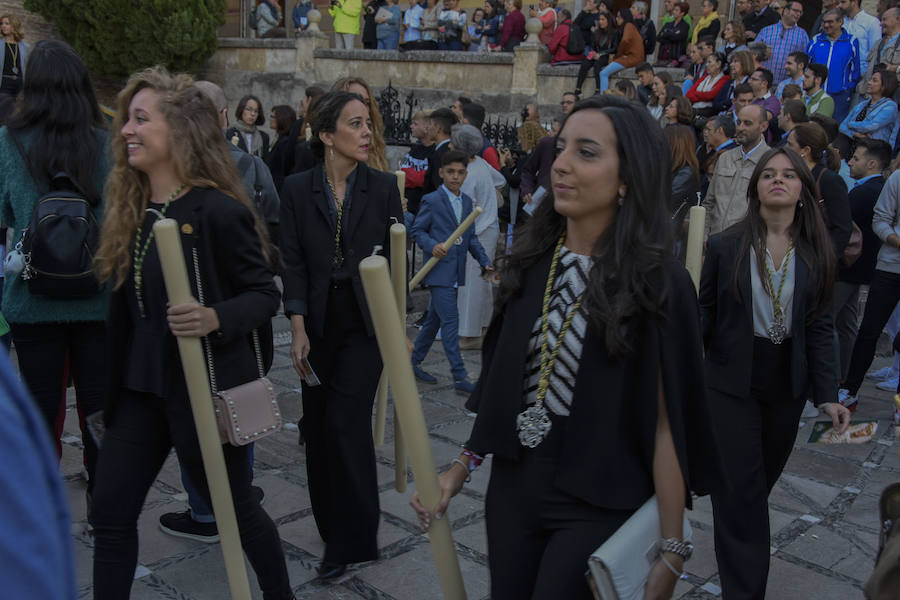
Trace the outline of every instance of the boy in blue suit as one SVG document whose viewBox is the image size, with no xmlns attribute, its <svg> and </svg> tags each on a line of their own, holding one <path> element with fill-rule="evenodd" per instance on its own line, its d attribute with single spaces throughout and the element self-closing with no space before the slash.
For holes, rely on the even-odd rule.
<svg viewBox="0 0 900 600">
<path fill-rule="evenodd" d="M 492 271 L 491 263 L 475 234 L 474 227 L 468 228 L 452 247 L 445 248 L 443 242 L 473 210 L 473 200 L 459 191 L 467 173 L 468 156 L 464 153 L 450 150 L 443 156 L 440 174 L 444 184 L 437 190 L 424 196 L 410 231 L 411 235 L 424 252 L 441 259 L 424 279 L 424 284 L 430 288 L 431 300 L 427 317 L 415 341 L 412 357 L 413 370 L 417 379 L 430 384 L 437 383 L 437 378 L 418 367 L 429 351 L 439 328 L 441 330 L 444 349 L 451 366 L 455 390 L 466 395 L 474 390 L 474 384 L 467 380 L 467 372 L 459 350 L 458 337 L 459 316 L 457 306 L 457 288 L 465 283 L 465 264 L 467 250 L 478 261 L 485 273 Z"/>
</svg>

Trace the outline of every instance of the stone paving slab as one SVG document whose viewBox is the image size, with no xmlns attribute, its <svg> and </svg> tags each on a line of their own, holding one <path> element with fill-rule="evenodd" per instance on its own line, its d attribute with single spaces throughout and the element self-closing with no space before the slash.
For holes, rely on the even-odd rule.
<svg viewBox="0 0 900 600">
<path fill-rule="evenodd" d="M 767 599 L 774 600 L 843 600 L 862 597 L 861 586 L 871 571 L 877 544 L 877 497 L 884 485 L 900 479 L 900 462 L 890 426 L 890 393 L 878 391 L 868 379 L 860 392 L 860 407 L 853 419 L 878 419 L 880 442 L 848 447 L 806 444 L 814 419 L 804 421 L 799 429 L 793 453 L 769 500 L 773 551 Z M 292 426 L 256 444 L 256 483 L 267 492 L 264 507 L 276 521 L 285 547 L 292 584 L 299 600 L 429 600 L 441 597 L 427 539 L 420 531 L 408 501 L 415 486 L 411 482 L 405 495 L 394 492 L 393 419 L 389 409 L 385 444 L 376 450 L 382 519 L 379 531 L 380 560 L 354 566 L 343 578 L 326 586 L 314 580 L 314 568 L 324 550 L 312 517 L 306 485 L 305 456 Z M 158 530 L 158 515 L 187 508 L 174 452 L 150 492 L 139 525 L 141 563 L 151 571 L 134 581 L 133 600 L 217 600 L 228 597 L 220 546 L 171 537 Z M 422 366 L 439 377 L 437 386 L 420 385 L 420 394 L 438 469 L 448 468 L 469 433 L 473 419 L 464 406 L 465 398 L 455 394 L 441 343 L 435 344 Z M 470 600 L 488 599 L 489 589 L 484 522 L 484 499 L 490 472 L 489 459 L 451 505 L 449 516 Z M 73 514 L 72 541 L 74 545 L 80 598 L 91 598 L 92 540 L 86 529 L 80 440 L 74 398 L 70 390 L 61 468 Z M 677 584 L 675 597 L 694 600 L 721 598 L 713 542 L 713 520 L 709 498 L 697 498 L 689 516 L 695 531 L 695 556 L 687 565 L 687 579 Z M 292 371 L 286 345 L 277 346 L 272 374 L 282 412 L 291 424 L 302 414 L 297 378 Z M 464 352 L 463 357 L 473 379 L 479 372 L 480 352 Z M 284 345 L 287 320 L 276 318 L 276 338 Z M 414 295 L 414 305 L 423 306 L 422 295 Z M 872 368 L 883 366 L 887 359 L 878 358 Z M 411 313 L 409 323 L 419 315 Z"/>
</svg>

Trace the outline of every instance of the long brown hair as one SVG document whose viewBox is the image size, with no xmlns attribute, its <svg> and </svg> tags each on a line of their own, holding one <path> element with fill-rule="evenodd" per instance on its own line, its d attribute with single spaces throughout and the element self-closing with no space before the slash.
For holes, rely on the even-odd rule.
<svg viewBox="0 0 900 600">
<path fill-rule="evenodd" d="M 368 106 L 372 125 L 368 164 L 371 167 L 386 172 L 390 170 L 386 155 L 386 144 L 384 138 L 384 128 L 382 116 L 370 87 L 364 79 L 356 77 L 347 77 L 336 80 L 330 91 L 350 91 L 349 87 L 355 84 L 361 86 L 366 90 L 368 98 L 365 102 Z"/>
<path fill-rule="evenodd" d="M 126 281 L 131 265 L 131 252 L 133 241 L 151 196 L 149 180 L 146 174 L 128 164 L 127 145 L 120 132 L 129 118 L 129 108 L 134 96 L 143 89 L 151 89 L 159 93 L 159 108 L 170 128 L 169 146 L 175 170 L 180 180 L 188 186 L 214 188 L 239 201 L 256 214 L 237 172 L 221 130 L 217 112 L 211 100 L 196 85 L 190 76 L 183 74 L 170 74 L 164 67 L 156 66 L 133 74 L 117 98 L 117 110 L 112 129 L 113 133 L 112 146 L 114 166 L 107 180 L 104 194 L 106 205 L 99 249 L 95 258 L 96 274 L 101 281 L 111 280 L 115 290 Z M 267 259 L 271 258 L 267 236 L 257 215 L 256 230 Z"/>
<path fill-rule="evenodd" d="M 698 185 L 700 181 L 699 164 L 695 150 L 695 137 L 692 129 L 690 126 L 679 124 L 673 124 L 664 128 L 664 132 L 670 148 L 672 157 L 671 172 L 674 173 L 683 167 L 688 166 L 693 172 Z"/>
<path fill-rule="evenodd" d="M 836 261 L 833 245 L 816 199 L 814 179 L 804 160 L 792 150 L 786 147 L 772 148 L 762 156 L 751 176 L 748 188 L 748 209 L 746 217 L 734 226 L 740 233 L 739 250 L 736 255 L 732 284 L 736 297 L 740 298 L 738 285 L 741 269 L 741 262 L 751 249 L 755 253 L 761 281 L 766 282 L 766 248 L 767 226 L 760 213 L 761 204 L 758 192 L 758 184 L 763 171 L 775 156 L 782 154 L 789 159 L 802 184 L 802 188 L 790 232 L 797 256 L 806 263 L 810 271 L 810 284 L 815 290 L 815 304 L 806 314 L 807 322 L 831 309 L 833 286 L 836 268 Z"/>
</svg>

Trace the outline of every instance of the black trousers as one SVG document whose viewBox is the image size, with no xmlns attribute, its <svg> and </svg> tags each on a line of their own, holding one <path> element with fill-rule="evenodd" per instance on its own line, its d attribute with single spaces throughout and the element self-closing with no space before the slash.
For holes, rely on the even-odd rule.
<svg viewBox="0 0 900 600">
<path fill-rule="evenodd" d="M 377 532 L 380 514 L 371 415 L 382 364 L 375 338 L 368 336 L 353 290 L 348 283 L 340 287 L 332 287 L 329 295 L 324 338 L 310 337 L 309 361 L 322 383 L 314 388 L 302 384 L 303 419 L 309 491 L 314 517 L 321 537 L 326 545 L 324 561 L 345 564 L 373 560 L 378 557 Z"/>
<path fill-rule="evenodd" d="M 791 340 L 777 346 L 763 338 L 755 337 L 752 370 L 752 384 L 750 397 L 740 398 L 709 389 L 714 426 L 719 437 L 722 460 L 728 472 L 729 484 L 714 490 L 711 496 L 714 514 L 715 546 L 724 600 L 764 600 L 769 567 L 770 541 L 767 498 L 784 467 L 792 449 L 805 399 L 791 396 Z"/>
<path fill-rule="evenodd" d="M 858 331 L 844 385 L 851 395 L 855 396 L 862 384 L 866 372 L 871 365 L 876 350 L 877 342 L 895 307 L 900 299 L 900 275 L 876 269 L 870 283 L 870 287 L 862 322 Z"/>
<path fill-rule="evenodd" d="M 588 557 L 625 522 L 633 511 L 609 510 L 590 505 L 557 489 L 553 484 L 556 467 L 553 459 L 541 456 L 540 445 L 537 450 L 525 450 L 519 463 L 494 456 L 486 501 L 486 523 L 492 600 L 592 600 L 592 596 L 585 575 Z"/>
<path fill-rule="evenodd" d="M 43 416 L 58 453 L 61 453 L 60 438 L 65 420 L 65 397 L 70 372 L 74 382 L 84 453 L 84 464 L 89 475 L 88 492 L 93 490 L 97 457 L 97 447 L 85 424 L 85 417 L 103 409 L 103 387 L 106 377 L 105 323 L 101 322 L 67 322 L 30 324 L 10 323 L 11 330 L 23 379 Z"/>
<path fill-rule="evenodd" d="M 153 395 L 123 390 L 113 419 L 105 433 L 97 467 L 97 480 L 93 495 L 92 518 L 95 540 L 93 574 L 94 600 L 121 600 L 129 597 L 138 558 L 137 521 L 149 490 L 174 444 L 180 464 L 207 503 L 211 502 L 191 408 L 186 397 L 164 399 Z M 248 446 L 222 445 L 232 492 L 242 546 L 256 574 L 265 600 L 289 600 L 292 596 L 283 551 L 276 526 L 251 493 L 251 479 L 247 464 Z"/>
<path fill-rule="evenodd" d="M 577 77 L 576 84 L 576 89 L 581 90 L 589 72 L 593 68 L 596 90 L 600 91 L 600 73 L 609 62 L 609 55 L 603 55 L 596 59 L 590 60 L 586 58 L 582 60 Z"/>
</svg>

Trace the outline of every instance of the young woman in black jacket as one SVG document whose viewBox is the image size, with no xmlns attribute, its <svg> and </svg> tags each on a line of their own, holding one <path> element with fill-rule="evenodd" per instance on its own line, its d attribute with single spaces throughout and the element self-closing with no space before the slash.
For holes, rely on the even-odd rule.
<svg viewBox="0 0 900 600">
<path fill-rule="evenodd" d="M 764 598 L 769 565 L 770 547 L 767 497 L 787 462 L 796 437 L 800 415 L 808 394 L 832 419 L 835 430 L 840 433 L 849 425 L 849 410 L 837 403 L 838 372 L 831 301 L 835 264 L 831 241 L 817 205 L 814 180 L 802 159 L 791 150 L 783 147 L 770 150 L 761 157 L 749 181 L 747 218 L 721 233 L 710 237 L 700 283 L 701 318 L 705 350 L 706 382 L 726 478 L 712 492 L 717 560 L 724 598 Z"/>
<path fill-rule="evenodd" d="M 203 337 L 219 389 L 227 389 L 259 378 L 257 347 L 261 347 L 262 361 L 271 360 L 271 320 L 280 305 L 264 227 L 252 208 L 225 142 L 213 102 L 185 75 L 172 76 L 160 66 L 133 75 L 119 96 L 113 145 L 115 165 L 107 184 L 108 206 L 96 260 L 98 276 L 112 285 L 108 326 L 109 370 L 103 444 L 99 455 L 92 511 L 95 538 L 93 587 L 95 600 L 128 598 L 138 558 L 137 523 L 146 495 L 174 445 L 184 471 L 209 505 L 210 495 L 175 337 Z M 222 445 L 242 544 L 266 600 L 293 599 L 281 543 L 274 523 L 251 492 L 250 471 L 247 467 L 249 446 Z M 169 306 L 152 227 L 161 215 L 178 220 L 193 293 L 201 301 Z"/>
<path fill-rule="evenodd" d="M 493 455 L 486 507 L 492 599 L 592 599 L 584 574 L 587 557 L 649 499 L 656 495 L 663 540 L 647 583 L 647 598 L 669 598 L 688 552 L 681 543 L 684 508 L 690 506 L 691 490 L 702 492 L 716 472 L 703 387 L 699 319 L 694 288 L 686 271 L 672 258 L 671 223 L 667 202 L 670 182 L 668 151 L 662 132 L 641 104 L 606 94 L 578 102 L 562 126 L 552 169 L 552 195 L 541 203 L 517 240 L 502 271 L 498 307 L 484 343 L 482 375 L 466 407 L 478 413 L 465 450 L 441 478 L 442 498 L 437 507 L 424 507 L 416 495 L 411 502 L 425 528 L 446 512 L 449 502 L 487 453 Z"/>
</svg>

